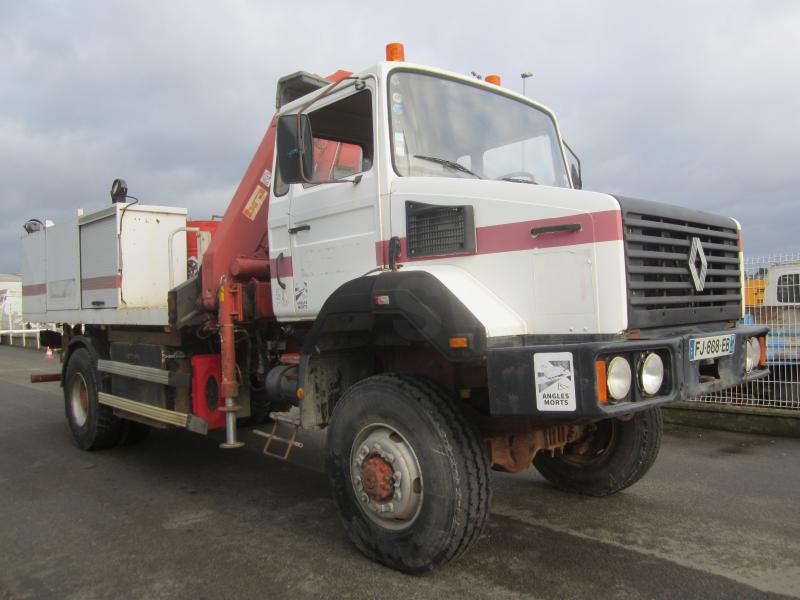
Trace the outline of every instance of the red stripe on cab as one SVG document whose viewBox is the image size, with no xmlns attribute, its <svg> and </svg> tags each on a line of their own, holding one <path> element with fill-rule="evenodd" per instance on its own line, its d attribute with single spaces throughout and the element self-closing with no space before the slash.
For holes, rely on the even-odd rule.
<svg viewBox="0 0 800 600">
<path fill-rule="evenodd" d="M 617 209 L 590 213 L 582 213 L 555 218 L 534 220 L 480 227 L 476 228 L 476 252 L 472 254 L 446 255 L 452 257 L 489 254 L 544 248 L 563 247 L 591 243 L 623 240 L 621 213 Z M 576 231 L 561 231 L 542 233 L 535 237 L 531 235 L 532 228 L 544 228 L 577 223 L 581 228 Z M 408 258 L 406 238 L 400 238 L 401 252 L 397 260 L 405 262 L 441 259 L 438 255 L 415 258 Z M 379 265 L 388 264 L 388 240 L 376 242 L 376 258 Z"/>
</svg>

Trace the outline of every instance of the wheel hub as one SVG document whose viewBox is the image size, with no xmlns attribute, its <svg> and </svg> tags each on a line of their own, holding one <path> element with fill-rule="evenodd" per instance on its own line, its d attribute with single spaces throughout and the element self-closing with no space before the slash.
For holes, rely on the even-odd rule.
<svg viewBox="0 0 800 600">
<path fill-rule="evenodd" d="M 363 429 L 355 438 L 351 453 L 350 471 L 355 494 L 368 517 L 383 527 L 395 530 L 403 529 L 411 524 L 417 516 L 422 502 L 422 485 L 421 468 L 413 450 L 406 440 L 392 427 L 381 424 L 374 424 Z"/>
<path fill-rule="evenodd" d="M 71 387 L 70 392 L 71 412 L 76 425 L 80 427 L 84 426 L 88 417 L 89 400 L 88 395 L 88 388 L 85 380 L 82 374 L 77 373 L 74 378 Z"/>
<path fill-rule="evenodd" d="M 392 467 L 386 460 L 379 456 L 372 456 L 364 461 L 361 468 L 361 475 L 365 492 L 372 500 L 381 501 L 389 500 L 393 495 L 394 491 L 393 480 L 394 471 Z"/>
</svg>

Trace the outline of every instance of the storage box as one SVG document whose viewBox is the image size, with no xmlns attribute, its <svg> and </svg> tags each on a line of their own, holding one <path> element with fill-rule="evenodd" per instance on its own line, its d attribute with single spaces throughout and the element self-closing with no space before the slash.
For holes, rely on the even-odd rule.
<svg viewBox="0 0 800 600">
<path fill-rule="evenodd" d="M 23 316 L 29 321 L 68 323 L 168 325 L 167 296 L 168 290 L 186 280 L 186 209 L 169 207 L 118 203 L 82 216 L 70 222 L 56 224 L 25 236 L 23 240 Z"/>
</svg>

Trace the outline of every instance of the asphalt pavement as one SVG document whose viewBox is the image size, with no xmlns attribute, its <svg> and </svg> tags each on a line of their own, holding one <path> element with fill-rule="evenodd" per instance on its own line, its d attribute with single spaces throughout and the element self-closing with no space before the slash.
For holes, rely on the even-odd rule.
<svg viewBox="0 0 800 600">
<path fill-rule="evenodd" d="M 244 450 L 218 450 L 218 439 L 177 431 L 159 431 L 139 445 L 86 453 L 74 447 L 66 426 L 59 384 L 28 384 L 30 371 L 49 372 L 59 367 L 40 353 L 1 346 L 0 357 L 0 598 L 387 598 L 407 600 L 418 598 L 729 598 L 800 597 L 800 440 L 668 426 L 659 458 L 650 473 L 632 488 L 604 500 L 556 492 L 533 469 L 521 475 L 494 474 L 493 513 L 485 534 L 464 557 L 426 576 L 407 576 L 368 561 L 346 540 L 322 470 L 324 434 L 304 435 L 306 446 L 285 463 L 261 455 L 262 440 L 248 431 Z"/>
</svg>

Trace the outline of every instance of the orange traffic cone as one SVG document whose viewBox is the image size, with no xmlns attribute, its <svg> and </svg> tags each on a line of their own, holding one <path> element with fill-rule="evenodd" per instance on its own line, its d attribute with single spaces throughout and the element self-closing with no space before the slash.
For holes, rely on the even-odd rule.
<svg viewBox="0 0 800 600">
<path fill-rule="evenodd" d="M 45 355 L 45 359 L 50 360 L 54 359 L 54 354 L 52 348 L 48 346 Z"/>
</svg>

